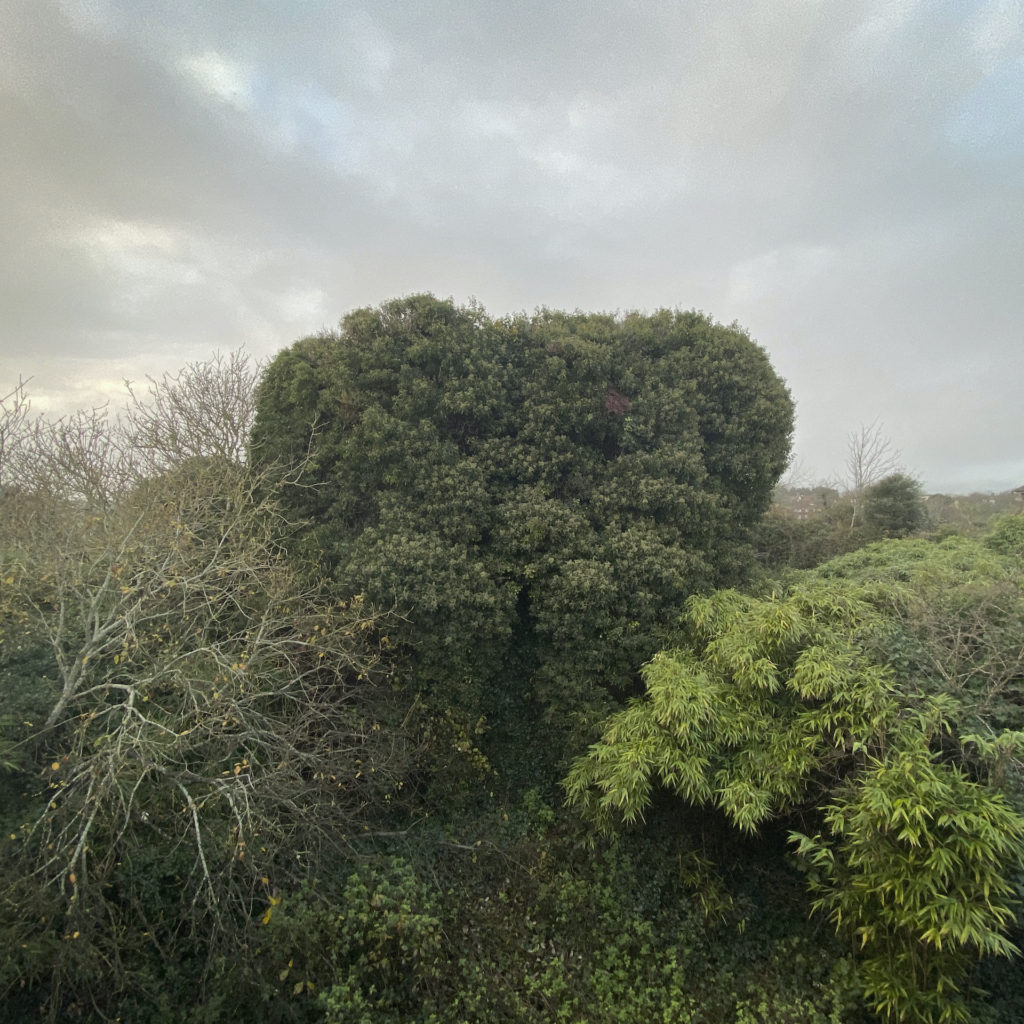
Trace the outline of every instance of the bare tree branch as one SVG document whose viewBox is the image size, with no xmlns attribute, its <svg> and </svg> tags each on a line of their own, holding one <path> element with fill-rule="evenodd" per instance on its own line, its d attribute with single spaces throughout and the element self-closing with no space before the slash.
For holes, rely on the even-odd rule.
<svg viewBox="0 0 1024 1024">
<path fill-rule="evenodd" d="M 862 425 L 848 436 L 846 464 L 846 484 L 853 501 L 853 525 L 857 520 L 864 490 L 887 476 L 900 471 L 902 466 L 900 452 L 885 433 L 882 425 L 876 420 L 867 425 Z"/>
<path fill-rule="evenodd" d="M 130 396 L 125 411 L 125 429 L 135 453 L 142 461 L 146 472 L 150 474 L 178 465 L 189 458 L 218 457 L 234 463 L 244 463 L 256 407 L 255 392 L 264 364 L 254 360 L 240 347 L 225 356 L 218 352 L 209 361 L 189 363 L 175 375 L 165 374 L 159 378 L 149 378 L 146 394 L 140 394 L 129 381 L 124 382 Z"/>
<path fill-rule="evenodd" d="M 119 421 L 102 408 L 57 420 L 29 421 L 22 386 L 0 404 L 1 465 L 27 466 L 9 492 L 0 489 L 0 515 L 17 499 L 39 504 L 0 545 L 0 641 L 7 650 L 28 641 L 48 651 L 53 670 L 32 680 L 48 707 L 22 736 L 18 763 L 32 762 L 41 787 L 16 836 L 18 870 L 0 886 L 8 907 L 41 900 L 93 932 L 96 944 L 144 899 L 127 867 L 140 855 L 164 857 L 175 876 L 184 917 L 153 941 L 170 950 L 180 932 L 213 942 L 249 919 L 268 879 L 291 885 L 318 864 L 320 855 L 362 832 L 366 812 L 400 790 L 405 761 L 401 716 L 378 649 L 380 622 L 358 595 L 347 601 L 330 600 L 284 556 L 283 541 L 294 530 L 276 503 L 276 469 L 254 472 L 244 462 L 256 370 L 242 355 L 191 367 L 150 385 L 151 405 L 137 401 Z"/>
<path fill-rule="evenodd" d="M 0 398 L 0 489 L 16 480 L 21 469 L 30 408 L 30 404 L 26 391 L 26 382 L 19 378 L 18 384 L 8 393 Z"/>
</svg>

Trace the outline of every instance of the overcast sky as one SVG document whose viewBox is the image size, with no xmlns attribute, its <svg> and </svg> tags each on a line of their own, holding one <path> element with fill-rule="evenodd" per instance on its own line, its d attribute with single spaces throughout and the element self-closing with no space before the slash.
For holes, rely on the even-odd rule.
<svg viewBox="0 0 1024 1024">
<path fill-rule="evenodd" d="M 798 402 L 796 453 L 807 479 L 841 472 L 848 433 L 877 419 L 929 490 L 1005 489 L 1024 483 L 1024 9 L 1023 0 L 493 0 L 0 0 L 0 394 L 25 376 L 37 410 L 101 401 L 126 377 L 137 380 L 242 344 L 261 357 L 337 321 L 351 309 L 417 291 L 481 302 L 493 316 L 544 306 L 612 311 L 697 308 L 728 324 L 737 319 L 767 350 Z"/>
</svg>

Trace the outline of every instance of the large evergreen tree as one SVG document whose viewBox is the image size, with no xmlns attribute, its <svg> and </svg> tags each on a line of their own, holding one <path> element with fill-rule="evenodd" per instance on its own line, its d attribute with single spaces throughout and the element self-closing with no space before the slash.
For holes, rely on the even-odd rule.
<svg viewBox="0 0 1024 1024">
<path fill-rule="evenodd" d="M 390 637 L 404 651 L 405 681 L 437 708 L 456 708 L 468 722 L 482 714 L 510 729 L 545 708 L 547 720 L 586 725 L 608 695 L 630 691 L 637 667 L 658 647 L 658 635 L 688 596 L 735 580 L 747 563 L 749 527 L 765 510 L 788 453 L 793 411 L 789 394 L 760 348 L 737 327 L 725 327 L 694 311 L 621 316 L 551 312 L 492 321 L 483 310 L 419 295 L 348 314 L 338 331 L 300 341 L 274 359 L 262 383 L 253 440 L 255 458 L 284 465 L 311 456 L 311 470 L 288 494 L 294 512 L 307 522 L 300 544 L 349 592 L 363 592 L 376 607 L 395 608 L 408 624 Z"/>
<path fill-rule="evenodd" d="M 872 532 L 881 537 L 904 537 L 923 527 L 928 517 L 920 483 L 912 477 L 898 472 L 884 478 L 865 491 L 862 504 L 864 522 Z"/>
</svg>

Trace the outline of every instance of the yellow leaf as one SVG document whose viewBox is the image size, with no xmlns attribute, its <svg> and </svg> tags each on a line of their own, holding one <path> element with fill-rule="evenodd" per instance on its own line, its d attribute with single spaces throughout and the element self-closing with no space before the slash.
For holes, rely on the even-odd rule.
<svg viewBox="0 0 1024 1024">
<path fill-rule="evenodd" d="M 299 981 L 294 985 L 293 990 L 293 995 L 299 995 L 302 991 L 304 987 L 304 981 Z"/>
<path fill-rule="evenodd" d="M 69 874 L 69 880 L 72 885 L 75 885 L 77 880 L 74 872 Z"/>
<path fill-rule="evenodd" d="M 51 770 L 54 771 L 58 771 L 60 766 L 58 762 L 53 762 L 51 765 Z"/>
</svg>

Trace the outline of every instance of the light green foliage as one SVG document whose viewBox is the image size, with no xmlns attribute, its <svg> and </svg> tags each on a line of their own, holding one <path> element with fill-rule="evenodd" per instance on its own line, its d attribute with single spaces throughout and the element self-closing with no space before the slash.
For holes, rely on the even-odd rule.
<svg viewBox="0 0 1024 1024">
<path fill-rule="evenodd" d="M 612 316 L 550 312 L 493 321 L 478 307 L 460 308 L 429 296 L 415 296 L 346 316 L 339 332 L 301 341 L 275 358 L 263 380 L 252 445 L 257 459 L 286 464 L 309 453 L 312 473 L 288 495 L 293 512 L 308 521 L 301 548 L 349 591 L 364 592 L 372 605 L 396 609 L 408 624 L 394 631 L 408 688 L 425 692 L 433 706 L 457 708 L 472 722 L 483 712 L 495 726 L 511 705 L 533 699 L 561 729 L 589 721 L 611 692 L 629 690 L 638 664 L 652 654 L 675 609 L 690 593 L 734 581 L 747 562 L 747 529 L 766 508 L 774 482 L 785 464 L 793 405 L 762 351 L 746 335 L 694 313 Z"/>
<path fill-rule="evenodd" d="M 811 865 L 811 888 L 820 895 L 815 906 L 826 911 L 838 928 L 854 932 L 860 952 L 860 964 L 866 998 L 880 1014 L 894 1020 L 946 1021 L 969 1018 L 958 983 L 977 952 L 1008 956 L 1019 952 L 1004 935 L 1014 920 L 1014 889 L 1009 872 L 1024 859 L 1024 821 L 1001 796 L 970 780 L 958 766 L 939 763 L 929 746 L 927 730 L 907 729 L 881 758 L 873 758 L 824 811 L 827 838 L 794 834 L 798 851 Z"/>
<path fill-rule="evenodd" d="M 999 553 L 1006 555 L 1024 556 L 1024 515 L 1018 513 L 999 518 L 984 539 L 986 546 Z"/>
<path fill-rule="evenodd" d="M 817 809 L 823 828 L 814 838 L 794 832 L 795 848 L 811 869 L 812 884 L 836 926 L 858 938 L 863 990 L 880 1013 L 895 1021 L 941 1021 L 963 1016 L 956 988 L 973 956 L 1013 952 L 1004 932 L 1013 920 L 1012 876 L 1024 859 L 1024 819 L 983 780 L 996 767 L 1010 773 L 1020 734 L 1007 732 L 1000 743 L 958 733 L 958 723 L 986 728 L 994 693 L 1020 690 L 1020 633 L 992 631 L 985 644 L 962 644 L 958 623 L 989 589 L 1020 602 L 1020 568 L 976 543 L 959 539 L 938 545 L 922 541 L 892 542 L 837 559 L 778 593 L 759 599 L 728 591 L 687 602 L 682 645 L 657 655 L 643 670 L 647 694 L 608 720 L 603 737 L 572 769 L 566 781 L 568 797 L 605 828 L 640 819 L 659 785 L 695 804 L 718 806 L 737 828 L 751 833 L 768 820 Z M 1005 626 L 1003 601 L 981 606 L 974 636 L 983 638 L 985 625 Z"/>
<path fill-rule="evenodd" d="M 892 614 L 870 640 L 871 656 L 893 668 L 908 689 L 941 697 L 948 702 L 949 713 L 959 732 L 997 734 L 1004 730 L 1024 730 L 1024 563 L 1010 541 L 1014 517 L 1008 518 L 980 542 L 956 535 L 936 543 L 919 538 L 876 544 L 821 566 L 816 575 L 824 579 L 878 586 L 890 590 Z"/>
<path fill-rule="evenodd" d="M 882 666 L 866 664 L 856 638 L 878 618 L 872 590 L 818 587 L 760 601 L 729 590 L 688 601 L 685 621 L 691 643 L 657 655 L 643 670 L 647 696 L 609 719 L 602 740 L 575 764 L 567 780 L 568 796 L 602 821 L 636 821 L 649 801 L 652 786 L 659 783 L 692 802 L 718 805 L 736 826 L 749 833 L 766 820 L 803 802 L 811 779 L 843 761 L 854 747 L 873 743 L 899 714 L 890 673 Z"/>
</svg>

